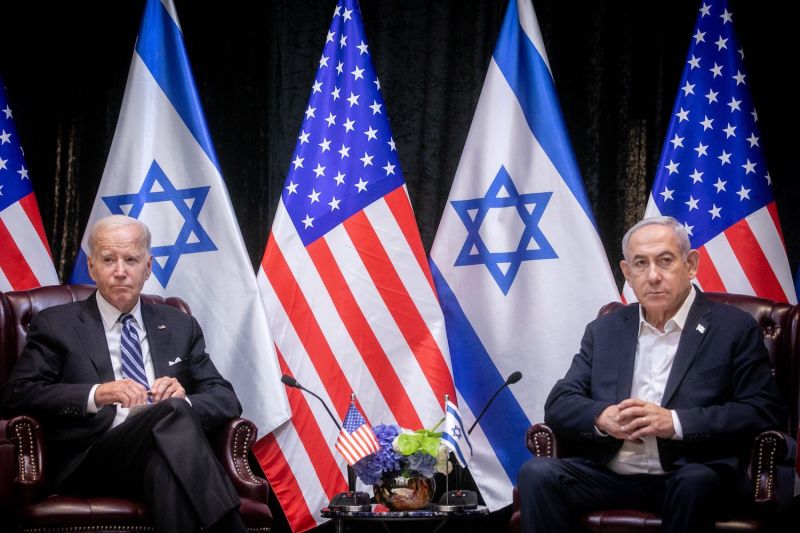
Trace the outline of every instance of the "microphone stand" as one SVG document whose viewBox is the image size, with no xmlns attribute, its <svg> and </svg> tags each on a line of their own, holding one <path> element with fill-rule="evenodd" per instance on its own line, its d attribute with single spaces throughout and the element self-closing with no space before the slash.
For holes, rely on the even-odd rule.
<svg viewBox="0 0 800 533">
<path fill-rule="evenodd" d="M 356 477 L 353 467 L 348 464 L 347 468 L 348 484 L 348 491 L 336 494 L 331 500 L 328 507 L 330 510 L 351 512 L 358 511 L 367 511 L 371 510 L 370 497 L 368 493 L 360 491 L 356 491 Z M 297 380 L 288 375 L 284 374 L 281 378 L 281 382 L 290 387 L 297 388 L 311 395 L 319 400 L 339 431 L 341 431 L 341 425 L 333 414 L 324 400 L 318 395 L 302 386 Z"/>
<path fill-rule="evenodd" d="M 446 491 L 441 497 L 438 504 L 431 505 L 431 508 L 443 512 L 457 512 L 464 509 L 475 509 L 478 504 L 478 496 L 476 492 L 468 489 L 457 488 L 451 491 Z M 468 430 L 466 435 L 470 436 L 473 430 L 500 392 L 508 386 L 517 382 L 522 378 L 521 372 L 516 371 L 511 374 L 496 392 L 492 395 Z M 459 465 L 458 461 L 454 461 L 454 470 L 456 470 L 457 483 L 459 487 L 463 486 L 465 473 L 467 469 Z"/>
</svg>

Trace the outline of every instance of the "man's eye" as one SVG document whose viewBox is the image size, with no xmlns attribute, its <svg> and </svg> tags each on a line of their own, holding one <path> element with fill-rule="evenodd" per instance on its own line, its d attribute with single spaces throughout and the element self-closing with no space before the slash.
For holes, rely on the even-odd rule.
<svg viewBox="0 0 800 533">
<path fill-rule="evenodd" d="M 659 261 L 661 268 L 666 268 L 670 267 L 673 263 L 673 258 L 663 258 Z"/>
</svg>

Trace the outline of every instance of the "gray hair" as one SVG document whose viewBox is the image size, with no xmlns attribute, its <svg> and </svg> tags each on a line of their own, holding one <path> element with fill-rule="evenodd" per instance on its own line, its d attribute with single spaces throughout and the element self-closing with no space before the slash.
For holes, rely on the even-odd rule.
<svg viewBox="0 0 800 533">
<path fill-rule="evenodd" d="M 124 215 L 114 214 L 99 219 L 92 227 L 90 231 L 88 240 L 90 252 L 90 255 L 95 255 L 98 236 L 105 231 L 131 226 L 135 226 L 139 228 L 146 250 L 149 254 L 151 245 L 151 234 L 149 229 L 144 223 L 137 219 Z"/>
<path fill-rule="evenodd" d="M 682 259 L 685 260 L 691 250 L 691 245 L 688 233 L 684 225 L 679 222 L 674 218 L 669 216 L 659 216 L 655 217 L 644 218 L 632 226 L 625 234 L 622 240 L 622 250 L 625 261 L 629 261 L 628 250 L 628 243 L 631 235 L 641 228 L 651 225 L 661 225 L 673 228 L 674 235 L 678 244 Z"/>
</svg>

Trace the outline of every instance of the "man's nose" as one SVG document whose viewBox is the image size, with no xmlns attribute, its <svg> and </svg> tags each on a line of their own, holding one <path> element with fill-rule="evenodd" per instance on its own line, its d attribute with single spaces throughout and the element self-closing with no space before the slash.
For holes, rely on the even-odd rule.
<svg viewBox="0 0 800 533">
<path fill-rule="evenodd" d="M 646 272 L 647 280 L 651 283 L 657 283 L 661 278 L 661 273 L 656 264 L 656 263 L 649 264 Z"/>
<path fill-rule="evenodd" d="M 127 275 L 125 262 L 123 261 L 118 261 L 115 263 L 114 274 L 116 276 L 123 277 Z"/>
</svg>

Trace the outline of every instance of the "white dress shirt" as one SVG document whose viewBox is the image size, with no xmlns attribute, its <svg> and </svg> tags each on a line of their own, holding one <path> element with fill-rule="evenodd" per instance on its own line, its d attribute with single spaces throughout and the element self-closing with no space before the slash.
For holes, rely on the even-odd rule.
<svg viewBox="0 0 800 533">
<path fill-rule="evenodd" d="M 687 297 L 675 315 L 666 322 L 663 333 L 646 321 L 643 309 L 640 304 L 640 315 L 638 339 L 630 397 L 661 405 L 666 385 L 675 357 L 682 332 L 685 326 L 689 311 L 696 297 L 696 289 L 692 286 Z M 641 444 L 626 440 L 618 452 L 608 464 L 608 468 L 619 474 L 665 474 L 661 465 L 655 436 L 643 437 Z M 675 434 L 672 439 L 682 439 L 682 429 L 676 411 L 671 411 Z"/>
<path fill-rule="evenodd" d="M 104 299 L 99 292 L 95 292 L 98 307 L 102 320 L 114 374 L 115 380 L 123 379 L 120 342 L 122 329 L 122 325 L 119 319 L 122 313 L 111 304 Z M 148 339 L 143 324 L 141 313 L 141 301 L 139 299 L 130 313 L 133 317 L 135 327 L 138 333 L 142 353 L 145 372 L 149 383 L 153 383 L 155 379 L 155 372 L 150 355 Z M 96 390 L 99 384 L 95 384 L 90 391 L 87 406 L 88 413 L 97 413 L 99 409 L 94 400 Z M 118 405 L 115 418 L 111 427 L 115 427 L 124 421 L 128 415 L 129 409 Z"/>
</svg>

